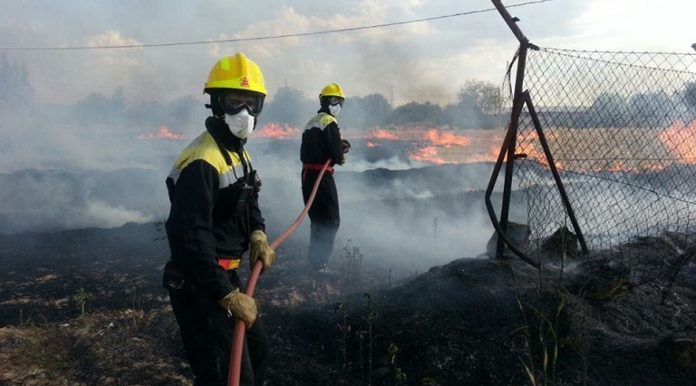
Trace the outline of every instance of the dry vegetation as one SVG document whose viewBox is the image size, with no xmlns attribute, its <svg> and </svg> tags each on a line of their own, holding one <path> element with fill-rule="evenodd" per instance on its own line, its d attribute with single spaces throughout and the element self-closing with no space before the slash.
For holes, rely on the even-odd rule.
<svg viewBox="0 0 696 386">
<path fill-rule="evenodd" d="M 621 266 L 609 256 L 591 263 L 569 260 L 563 290 L 556 285 L 557 271 L 550 270 L 543 276 L 518 260 L 460 259 L 408 279 L 391 282 L 387 272 L 372 265 L 370 255 L 346 246 L 344 260 L 335 259 L 336 275 L 314 275 L 305 270 L 302 245 L 287 244 L 280 252 L 278 264 L 263 276 L 257 293 L 274 353 L 268 385 L 334 384 L 339 385 L 456 385 L 465 384 L 526 385 L 533 378 L 537 384 L 558 385 L 606 384 L 653 385 L 656 378 L 664 385 L 687 385 L 696 375 L 696 324 L 696 265 L 686 261 L 662 304 L 663 283 L 648 276 L 664 264 L 665 240 L 647 239 L 624 247 L 636 256 L 631 266 Z M 56 246 L 31 240 L 32 250 L 3 257 L 0 287 L 2 326 L 0 330 L 0 383 L 10 385 L 191 385 L 191 374 L 183 355 L 175 322 L 158 278 L 167 250 L 151 224 L 111 230 L 83 245 L 78 258 L 56 256 L 56 262 L 23 268 L 36 250 Z M 130 233 L 131 249 L 146 251 L 118 258 L 118 252 L 102 261 L 93 258 L 92 248 L 98 248 Z M 345 272 L 342 263 L 361 264 L 357 282 L 355 266 Z M 79 239 L 81 231 L 63 234 L 61 240 Z M 31 241 L 16 235 L 13 244 L 20 247 Z"/>
</svg>

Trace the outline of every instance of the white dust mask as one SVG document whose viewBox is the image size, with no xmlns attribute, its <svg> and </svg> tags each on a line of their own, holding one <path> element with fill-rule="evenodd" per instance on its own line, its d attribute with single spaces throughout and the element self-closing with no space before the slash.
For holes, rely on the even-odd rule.
<svg viewBox="0 0 696 386">
<path fill-rule="evenodd" d="M 341 105 L 339 104 L 332 104 L 334 105 L 329 105 L 329 109 L 330 113 L 334 116 L 337 116 L 341 109 Z"/>
<path fill-rule="evenodd" d="M 245 139 L 250 135 L 254 128 L 255 117 L 251 116 L 245 107 L 239 113 L 235 114 L 225 114 L 225 121 L 229 127 L 232 134 L 241 139 Z"/>
</svg>

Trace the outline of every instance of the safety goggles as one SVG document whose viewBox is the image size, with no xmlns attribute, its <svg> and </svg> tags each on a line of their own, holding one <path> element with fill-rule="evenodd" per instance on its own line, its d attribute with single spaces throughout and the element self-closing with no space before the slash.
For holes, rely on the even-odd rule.
<svg viewBox="0 0 696 386">
<path fill-rule="evenodd" d="M 330 105 L 340 105 L 342 108 L 344 101 L 344 99 L 339 97 L 330 97 L 329 102 Z"/>
<path fill-rule="evenodd" d="M 261 112 L 263 105 L 263 96 L 237 92 L 229 92 L 221 95 L 220 98 L 220 104 L 224 112 L 231 115 L 237 114 L 243 110 L 241 109 L 246 109 L 250 115 L 257 116 Z"/>
</svg>

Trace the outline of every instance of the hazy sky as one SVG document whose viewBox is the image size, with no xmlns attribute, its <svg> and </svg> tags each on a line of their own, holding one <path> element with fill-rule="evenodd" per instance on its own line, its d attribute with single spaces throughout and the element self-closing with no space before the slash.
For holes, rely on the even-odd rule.
<svg viewBox="0 0 696 386">
<path fill-rule="evenodd" d="M 242 51 L 257 62 L 265 73 L 271 98 L 278 87 L 286 84 L 314 97 L 326 82 L 340 82 L 350 96 L 380 92 L 397 104 L 410 100 L 448 102 L 454 99 L 458 88 L 468 79 L 483 79 L 499 84 L 517 43 L 496 11 L 427 22 L 350 32 L 252 42 L 109 50 L 8 52 L 11 59 L 26 63 L 38 101 L 53 103 L 70 103 L 92 92 L 111 93 L 115 87 L 123 87 L 127 100 L 175 99 L 187 95 L 198 96 L 212 64 L 222 55 Z M 187 42 L 298 33 L 389 23 L 491 8 L 493 3 L 483 0 L 373 0 L 325 2 L 309 1 L 139 1 L 133 0 L 78 2 L 3 0 L 0 18 L 0 47 L 58 47 Z M 696 41 L 696 30 L 692 29 L 696 2 L 687 0 L 555 0 L 511 9 L 511 14 L 521 19 L 520 26 L 532 42 L 542 46 L 598 50 L 639 50 L 690 52 L 690 45 Z M 508 6 L 522 1 L 504 1 Z"/>
</svg>

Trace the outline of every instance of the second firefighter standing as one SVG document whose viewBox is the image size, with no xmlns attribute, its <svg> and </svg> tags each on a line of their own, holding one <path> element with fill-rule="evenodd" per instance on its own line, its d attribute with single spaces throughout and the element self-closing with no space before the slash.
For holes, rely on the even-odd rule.
<svg viewBox="0 0 696 386">
<path fill-rule="evenodd" d="M 319 185 L 313 204 L 308 212 L 311 223 L 311 232 L 308 258 L 311 266 L 316 270 L 325 271 L 333 248 L 335 239 L 340 223 L 340 218 L 338 194 L 333 176 L 335 164 L 341 165 L 345 164 L 345 154 L 350 150 L 350 143 L 342 138 L 338 124 L 337 116 L 343 105 L 345 98 L 342 88 L 337 83 L 331 83 L 322 89 L 319 96 L 320 108 L 315 116 L 306 124 L 302 137 L 300 157 L 303 164 L 301 177 L 303 197 L 306 205 L 316 180 L 326 161 L 330 160 L 329 165 Z"/>
</svg>

